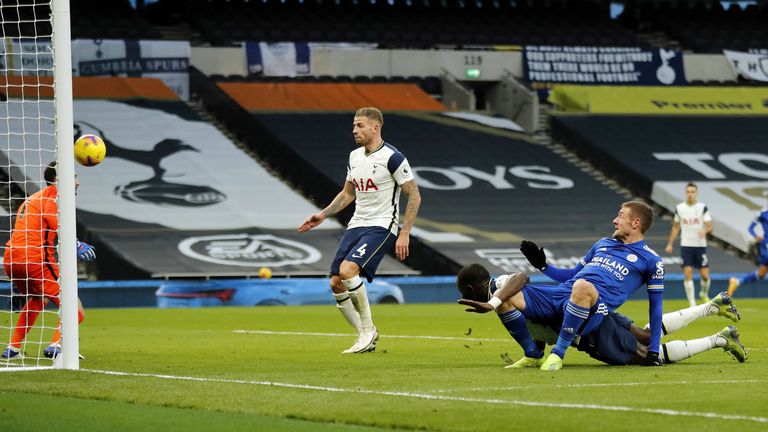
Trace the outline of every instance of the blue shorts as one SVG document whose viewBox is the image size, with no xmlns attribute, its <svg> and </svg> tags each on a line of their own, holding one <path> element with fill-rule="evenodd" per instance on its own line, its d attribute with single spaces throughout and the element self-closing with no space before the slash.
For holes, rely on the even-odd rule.
<svg viewBox="0 0 768 432">
<path fill-rule="evenodd" d="M 587 335 L 582 336 L 577 346 L 577 350 L 585 352 L 591 357 L 599 361 L 612 365 L 628 365 L 635 355 L 637 350 L 638 340 L 630 331 L 632 321 L 627 317 L 616 312 L 610 312 L 602 321 L 601 325 L 592 332 Z"/>
<path fill-rule="evenodd" d="M 563 284 L 554 286 L 550 285 L 539 285 L 527 284 L 522 291 L 525 302 L 525 308 L 522 312 L 526 319 L 539 323 L 552 323 L 559 328 L 562 324 L 566 305 L 569 303 L 572 290 L 570 286 Z M 608 313 L 608 308 L 604 303 L 601 296 L 598 296 L 598 300 L 589 312 L 589 316 L 580 328 L 575 331 L 575 335 L 585 335 L 589 334 L 599 327 Z"/>
<path fill-rule="evenodd" d="M 386 254 L 393 250 L 397 237 L 387 229 L 382 227 L 359 227 L 346 230 L 341 240 L 330 269 L 330 275 L 339 275 L 341 262 L 345 260 L 356 263 L 360 268 L 363 275 L 371 282 L 381 261 Z"/>
<path fill-rule="evenodd" d="M 706 252 L 706 247 L 681 247 L 681 255 L 683 262 L 681 267 L 692 267 L 697 269 L 704 268 L 708 268 L 708 258 Z"/>
</svg>

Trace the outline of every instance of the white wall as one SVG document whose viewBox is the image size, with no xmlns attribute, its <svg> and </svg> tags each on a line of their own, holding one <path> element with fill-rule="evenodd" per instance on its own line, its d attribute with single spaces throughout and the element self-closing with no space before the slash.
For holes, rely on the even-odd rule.
<svg viewBox="0 0 768 432">
<path fill-rule="evenodd" d="M 379 75 L 389 76 L 396 75 L 404 76 L 417 75 L 421 76 L 434 75 L 441 75 L 444 68 L 461 80 L 464 76 L 466 68 L 478 68 L 481 72 L 481 80 L 499 80 L 505 69 L 510 71 L 516 76 L 521 76 L 522 72 L 521 52 L 479 51 L 392 50 L 358 50 L 322 48 L 312 50 L 311 67 L 312 75 L 366 75 L 370 76 Z M 246 75 L 245 55 L 242 48 L 218 47 L 192 47 L 191 63 L 207 75 L 216 74 L 226 75 L 235 74 Z"/>
<path fill-rule="evenodd" d="M 725 55 L 719 54 L 685 54 L 683 58 L 684 68 L 687 81 L 695 80 L 736 80 L 736 76 L 733 71 Z"/>
<path fill-rule="evenodd" d="M 239 47 L 192 47 L 190 60 L 191 64 L 207 75 L 217 74 L 224 75 L 237 74 L 242 75 L 246 75 L 245 54 L 244 49 Z"/>
<path fill-rule="evenodd" d="M 510 71 L 515 78 L 522 78 L 522 53 L 510 51 L 387 50 L 357 50 L 324 48 L 312 50 L 311 67 L 313 75 L 362 75 L 407 76 L 414 75 L 425 76 L 430 75 L 439 76 L 446 70 L 459 79 L 463 79 L 467 68 L 479 68 L 482 80 L 499 80 L 506 70 Z M 215 74 L 228 75 L 233 74 L 246 75 L 245 55 L 243 49 L 238 47 L 192 47 L 191 56 L 191 63 L 207 75 Z M 686 78 L 690 80 L 735 80 L 736 78 L 724 55 L 718 54 L 684 54 L 683 60 Z"/>
</svg>

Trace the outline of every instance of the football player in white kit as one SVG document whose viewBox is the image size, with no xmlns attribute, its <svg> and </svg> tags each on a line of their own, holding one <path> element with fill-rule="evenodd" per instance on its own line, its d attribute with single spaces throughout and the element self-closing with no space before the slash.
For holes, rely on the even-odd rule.
<svg viewBox="0 0 768 432">
<path fill-rule="evenodd" d="M 673 252 L 673 243 L 678 233 L 681 233 L 681 256 L 683 260 L 684 284 L 686 296 L 691 306 L 696 306 L 695 291 L 693 277 L 693 268 L 699 269 L 701 280 L 701 285 L 699 297 L 703 303 L 709 301 L 708 291 L 711 282 L 707 252 L 707 235 L 713 231 L 712 219 L 706 204 L 697 201 L 697 185 L 691 181 L 685 187 L 686 201 L 678 204 L 675 209 L 674 220 L 665 250 L 668 254 Z"/>
<path fill-rule="evenodd" d="M 421 200 L 420 194 L 408 161 L 402 153 L 382 139 L 383 114 L 376 108 L 360 108 L 355 114 L 353 125 L 353 135 L 358 148 L 350 152 L 345 184 L 342 190 L 325 209 L 307 217 L 297 231 L 306 232 L 317 226 L 329 216 L 336 214 L 354 201 L 356 205 L 354 214 L 340 243 L 330 269 L 330 283 L 338 308 L 344 317 L 357 331 L 356 343 L 341 353 L 361 353 L 375 350 L 379 332 L 373 323 L 365 285 L 360 275 L 371 281 L 382 258 L 394 248 L 397 259 L 404 260 L 409 254 L 409 235 L 417 215 Z M 401 190 L 408 197 L 402 227 L 398 225 L 399 211 L 399 199 Z"/>
</svg>

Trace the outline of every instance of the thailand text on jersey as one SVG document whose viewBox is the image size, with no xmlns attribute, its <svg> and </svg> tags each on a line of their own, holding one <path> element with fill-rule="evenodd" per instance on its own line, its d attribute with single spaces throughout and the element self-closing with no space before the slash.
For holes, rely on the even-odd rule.
<svg viewBox="0 0 768 432">
<path fill-rule="evenodd" d="M 354 215 L 348 224 L 348 228 L 372 226 L 378 226 L 389 230 L 396 235 L 398 228 L 400 185 L 414 179 L 412 171 L 405 156 L 390 144 L 383 142 L 379 148 L 368 155 L 364 147 L 360 147 L 350 153 L 346 181 L 353 183 L 356 194 L 356 207 Z"/>
<path fill-rule="evenodd" d="M 57 189 L 55 185 L 51 185 L 37 192 L 28 198 L 19 209 L 13 231 L 10 239 L 7 243 L 6 257 L 14 262 L 43 263 L 55 263 L 56 241 L 58 226 L 58 208 L 56 203 Z"/>
<path fill-rule="evenodd" d="M 708 208 L 704 203 L 698 202 L 693 205 L 688 205 L 687 202 L 681 202 L 675 208 L 675 212 L 674 221 L 680 224 L 681 229 L 680 234 L 681 242 L 681 246 L 688 247 L 707 247 L 706 236 L 702 237 L 698 234 L 705 228 L 705 222 L 711 222 L 712 220 Z"/>
<path fill-rule="evenodd" d="M 647 284 L 648 291 L 663 291 L 664 285 L 664 268 L 662 260 L 652 249 L 647 246 L 644 240 L 638 242 L 627 244 L 612 238 L 603 238 L 594 244 L 590 251 L 582 258 L 581 265 L 585 266 L 567 282 L 571 286 L 577 279 L 584 279 L 591 283 L 597 288 L 604 303 L 608 306 L 610 310 L 614 310 L 620 306 L 641 286 Z"/>
</svg>

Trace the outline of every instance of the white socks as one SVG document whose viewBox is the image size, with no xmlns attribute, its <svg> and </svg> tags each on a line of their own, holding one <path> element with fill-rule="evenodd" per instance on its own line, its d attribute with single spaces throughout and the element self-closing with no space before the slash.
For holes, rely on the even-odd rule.
<svg viewBox="0 0 768 432">
<path fill-rule="evenodd" d="M 339 294 L 335 293 L 333 294 L 336 300 L 338 308 L 343 316 L 351 326 L 355 329 L 357 333 L 361 333 L 361 320 L 359 314 L 352 303 L 349 292 L 344 292 Z"/>
<path fill-rule="evenodd" d="M 696 304 L 695 292 L 694 281 L 692 280 L 685 280 L 684 283 L 684 287 L 686 296 L 689 302 L 690 306 L 695 306 Z"/>
<path fill-rule="evenodd" d="M 697 319 L 707 316 L 711 314 L 716 314 L 718 310 L 716 306 L 712 306 L 709 302 L 704 304 L 683 309 L 662 315 L 662 321 L 663 327 L 666 332 L 665 334 L 669 334 L 686 326 Z M 714 309 L 714 311 L 710 311 L 710 309 Z"/>
<path fill-rule="evenodd" d="M 342 282 L 349 291 L 349 295 L 355 309 L 359 314 L 361 326 L 363 331 L 369 331 L 374 327 L 373 323 L 365 285 L 359 275 L 358 275 L 346 280 L 342 280 Z"/>
<path fill-rule="evenodd" d="M 685 341 L 676 340 L 663 344 L 661 351 L 665 354 L 663 359 L 664 363 L 673 363 L 681 361 L 691 357 L 696 354 L 718 347 L 723 346 L 728 342 L 723 338 L 719 338 L 717 333 L 707 337 Z"/>
<path fill-rule="evenodd" d="M 711 279 L 706 279 L 706 280 L 702 278 L 700 282 L 700 292 L 701 296 L 709 298 L 709 290 L 711 283 Z"/>
</svg>

